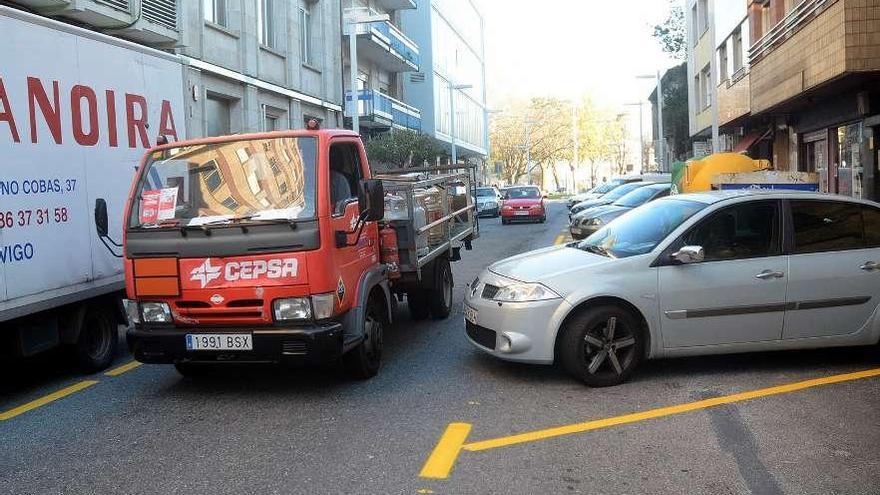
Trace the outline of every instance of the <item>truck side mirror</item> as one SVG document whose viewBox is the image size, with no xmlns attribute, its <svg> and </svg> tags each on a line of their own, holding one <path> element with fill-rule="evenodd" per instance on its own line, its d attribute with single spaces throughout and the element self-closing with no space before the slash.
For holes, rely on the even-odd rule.
<svg viewBox="0 0 880 495">
<path fill-rule="evenodd" d="M 99 237 L 107 237 L 109 232 L 107 205 L 105 199 L 101 198 L 97 198 L 95 202 L 94 217 L 96 227 Z"/>
<path fill-rule="evenodd" d="M 381 180 L 373 179 L 362 180 L 359 185 L 358 200 L 359 208 L 364 222 L 378 221 L 384 218 L 384 188 Z"/>
</svg>

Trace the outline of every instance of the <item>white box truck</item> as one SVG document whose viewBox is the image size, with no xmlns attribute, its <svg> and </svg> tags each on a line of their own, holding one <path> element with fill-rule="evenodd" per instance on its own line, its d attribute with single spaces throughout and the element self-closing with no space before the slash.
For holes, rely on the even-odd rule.
<svg viewBox="0 0 880 495">
<path fill-rule="evenodd" d="M 109 237 L 121 242 L 121 225 L 126 197 L 138 160 L 159 135 L 185 138 L 183 66 L 174 55 L 6 7 L 0 6 L 0 31 L 3 41 L 3 55 L 0 59 L 0 359 L 31 355 L 56 346 L 69 346 L 85 369 L 94 372 L 110 365 L 117 347 L 117 325 L 126 321 L 120 305 L 124 287 L 123 265 L 98 235 L 94 220 L 96 199 L 103 198 L 109 207 Z"/>
</svg>

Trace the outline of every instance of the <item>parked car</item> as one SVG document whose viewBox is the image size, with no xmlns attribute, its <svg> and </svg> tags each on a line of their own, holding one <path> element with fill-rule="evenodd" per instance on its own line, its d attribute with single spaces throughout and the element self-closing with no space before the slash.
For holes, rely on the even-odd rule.
<svg viewBox="0 0 880 495">
<path fill-rule="evenodd" d="M 628 379 L 643 359 L 709 354 L 877 344 L 880 337 L 880 204 L 858 199 L 801 192 L 739 190 L 676 195 L 651 202 L 629 212 L 581 242 L 534 251 L 497 262 L 479 274 L 466 293 L 465 317 L 467 338 L 479 349 L 504 360 L 544 364 L 560 362 L 569 373 L 591 386 L 615 385 Z"/>
<path fill-rule="evenodd" d="M 517 221 L 537 221 L 542 223 L 546 221 L 546 214 L 544 202 L 544 198 L 539 188 L 534 186 L 519 186 L 508 188 L 503 198 L 501 210 L 502 224 L 506 224 Z"/>
<path fill-rule="evenodd" d="M 636 177 L 619 177 L 603 183 L 584 193 L 578 194 L 573 196 L 567 200 L 567 208 L 570 209 L 575 205 L 580 202 L 598 198 L 623 184 L 640 181 L 643 179 Z"/>
<path fill-rule="evenodd" d="M 502 199 L 502 195 L 498 189 L 494 187 L 480 187 L 476 189 L 476 205 L 478 217 L 486 215 L 496 218 L 500 215 L 500 207 Z"/>
<path fill-rule="evenodd" d="M 600 206 L 585 210 L 574 216 L 571 221 L 570 228 L 570 233 L 573 239 L 582 239 L 590 235 L 630 210 L 649 202 L 670 195 L 671 183 L 662 184 L 653 184 L 638 188 L 625 195 L 610 205 Z"/>
<path fill-rule="evenodd" d="M 598 198 L 580 202 L 570 209 L 569 214 L 570 219 L 580 212 L 593 207 L 610 204 L 636 189 L 653 183 L 639 182 L 634 182 L 621 185 L 616 187 L 609 192 Z"/>
</svg>

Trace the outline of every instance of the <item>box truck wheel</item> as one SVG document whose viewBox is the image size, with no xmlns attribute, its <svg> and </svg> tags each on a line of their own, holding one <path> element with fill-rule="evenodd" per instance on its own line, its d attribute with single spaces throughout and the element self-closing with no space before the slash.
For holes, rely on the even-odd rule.
<svg viewBox="0 0 880 495">
<path fill-rule="evenodd" d="M 363 322 L 364 340 L 355 348 L 343 356 L 343 364 L 349 377 L 360 380 L 371 378 L 377 374 L 381 365 L 381 357 L 383 346 L 383 328 L 385 319 L 383 315 L 384 304 L 372 297 L 365 311 Z"/>
<path fill-rule="evenodd" d="M 85 310 L 75 347 L 76 358 L 81 368 L 86 372 L 93 373 L 107 368 L 112 362 L 116 354 L 118 342 L 117 322 L 114 308 L 107 304 L 91 305 Z"/>
<path fill-rule="evenodd" d="M 449 260 L 443 257 L 436 260 L 434 286 L 428 294 L 429 307 L 432 318 L 437 319 L 444 319 L 448 317 L 451 312 L 453 301 L 453 277 Z"/>
<path fill-rule="evenodd" d="M 429 298 L 428 291 L 414 288 L 407 292 L 407 301 L 410 315 L 412 319 L 418 321 L 427 319 L 430 315 Z"/>
</svg>

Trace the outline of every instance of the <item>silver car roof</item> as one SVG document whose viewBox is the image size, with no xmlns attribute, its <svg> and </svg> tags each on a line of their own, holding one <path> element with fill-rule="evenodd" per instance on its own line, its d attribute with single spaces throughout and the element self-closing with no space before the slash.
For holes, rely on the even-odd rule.
<svg viewBox="0 0 880 495">
<path fill-rule="evenodd" d="M 766 199 L 821 199 L 843 201 L 865 204 L 875 205 L 877 204 L 867 200 L 840 195 L 823 193 L 781 189 L 777 190 L 761 189 L 738 189 L 736 190 L 730 190 L 712 191 L 680 194 L 674 195 L 663 199 L 676 199 L 693 201 L 708 204 L 713 204 L 718 202 L 732 199 L 752 197 Z"/>
</svg>

